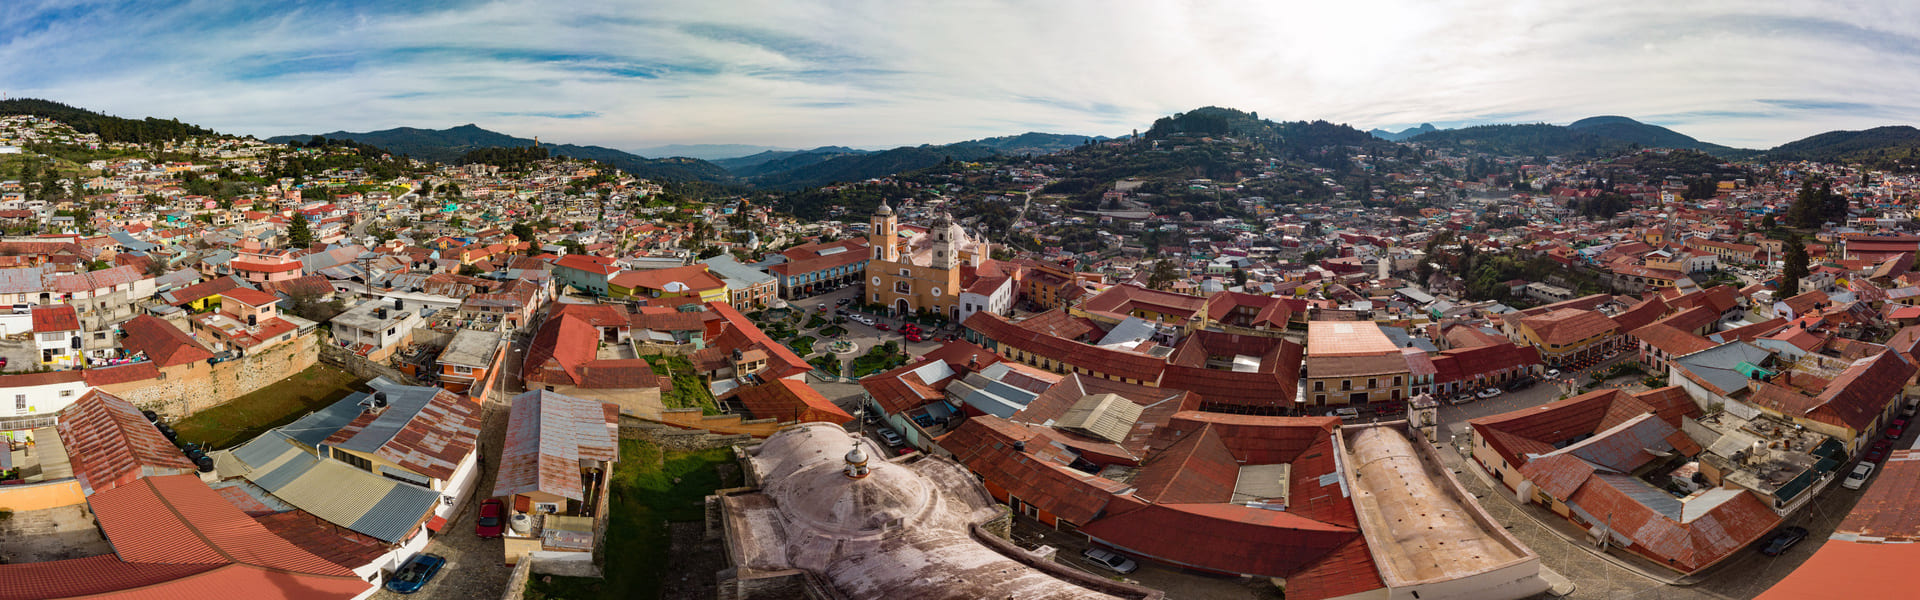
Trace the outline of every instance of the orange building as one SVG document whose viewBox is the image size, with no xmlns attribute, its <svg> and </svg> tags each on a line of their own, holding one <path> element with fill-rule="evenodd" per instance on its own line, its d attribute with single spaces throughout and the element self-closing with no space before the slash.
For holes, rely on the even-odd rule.
<svg viewBox="0 0 1920 600">
<path fill-rule="evenodd" d="M 960 295 L 963 290 L 963 266 L 978 267 L 989 255 L 991 244 L 967 234 L 947 213 L 940 214 L 924 234 L 902 236 L 896 216 L 888 205 L 883 203 L 873 218 L 869 238 L 872 257 L 866 264 L 868 302 L 884 306 L 897 316 L 931 311 L 958 320 Z"/>
</svg>

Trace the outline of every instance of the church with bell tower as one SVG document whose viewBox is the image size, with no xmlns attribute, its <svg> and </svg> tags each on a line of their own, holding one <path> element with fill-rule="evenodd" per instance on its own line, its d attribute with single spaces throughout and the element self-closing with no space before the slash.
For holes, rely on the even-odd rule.
<svg viewBox="0 0 1920 600">
<path fill-rule="evenodd" d="M 884 201 L 873 216 L 869 233 L 870 258 L 866 266 L 866 302 L 884 306 L 896 317 L 924 312 L 940 314 L 958 320 L 960 295 L 971 271 L 989 258 L 991 245 L 982 238 L 969 234 L 946 212 L 939 213 L 928 226 L 902 228 L 892 208 Z"/>
</svg>

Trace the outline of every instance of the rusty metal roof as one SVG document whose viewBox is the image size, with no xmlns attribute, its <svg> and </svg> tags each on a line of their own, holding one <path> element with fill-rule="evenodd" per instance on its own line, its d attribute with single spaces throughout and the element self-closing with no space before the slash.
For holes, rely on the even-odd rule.
<svg viewBox="0 0 1920 600">
<path fill-rule="evenodd" d="M 535 390 L 518 395 L 513 401 L 493 496 L 503 496 L 539 491 L 575 500 L 583 500 L 580 460 L 584 458 L 611 461 L 618 456 L 613 427 L 617 424 L 605 409 L 606 403 L 542 390 Z"/>
<path fill-rule="evenodd" d="M 117 397 L 94 389 L 61 411 L 57 432 L 66 449 L 76 476 L 89 494 L 105 491 L 143 477 L 191 472 L 196 467 L 144 417 L 138 408 Z"/>
</svg>

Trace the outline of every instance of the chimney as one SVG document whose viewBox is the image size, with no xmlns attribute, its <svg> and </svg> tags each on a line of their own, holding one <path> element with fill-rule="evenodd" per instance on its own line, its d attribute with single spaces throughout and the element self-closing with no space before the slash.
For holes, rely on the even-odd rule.
<svg viewBox="0 0 1920 600">
<path fill-rule="evenodd" d="M 249 327 L 253 327 L 257 326 L 257 314 L 249 314 L 247 317 L 247 324 Z"/>
</svg>

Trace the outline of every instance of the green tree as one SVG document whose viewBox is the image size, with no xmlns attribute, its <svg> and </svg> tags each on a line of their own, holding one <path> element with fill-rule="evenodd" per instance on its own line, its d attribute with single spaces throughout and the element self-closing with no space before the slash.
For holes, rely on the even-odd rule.
<svg viewBox="0 0 1920 600">
<path fill-rule="evenodd" d="M 305 248 L 311 246 L 313 242 L 312 235 L 308 222 L 304 214 L 296 212 L 293 216 L 287 231 L 290 247 Z"/>
<path fill-rule="evenodd" d="M 1784 266 L 1781 277 L 1778 293 L 1781 298 L 1791 297 L 1799 293 L 1800 281 L 1809 274 L 1809 258 L 1803 241 L 1798 234 L 1789 236 L 1785 243 L 1784 256 Z"/>
<path fill-rule="evenodd" d="M 1771 230 L 1777 227 L 1777 222 L 1775 218 L 1772 214 L 1764 216 L 1761 223 L 1762 228 Z"/>
<path fill-rule="evenodd" d="M 1236 286 L 1245 286 L 1248 280 L 1248 275 L 1244 269 L 1236 268 L 1231 272 L 1231 276 Z"/>
<path fill-rule="evenodd" d="M 1149 288 L 1156 289 L 1165 289 L 1174 281 L 1180 277 L 1171 259 L 1164 259 L 1156 261 L 1147 283 Z"/>
</svg>

